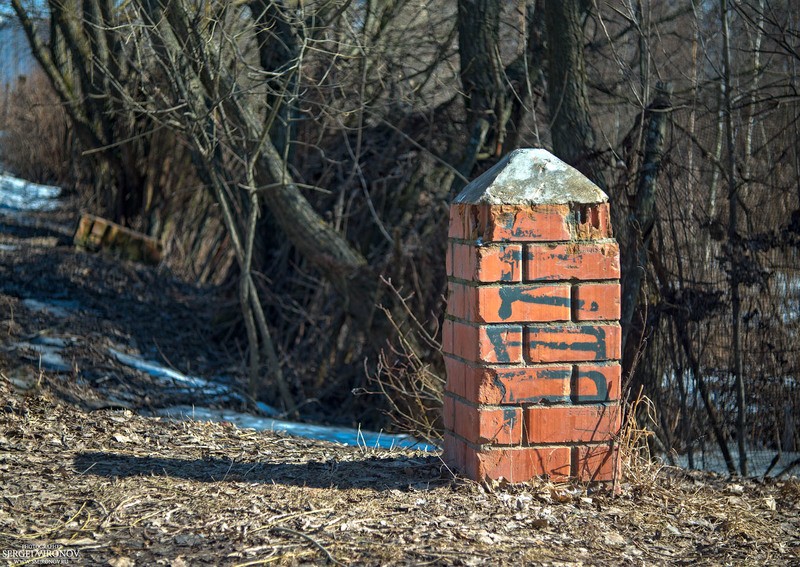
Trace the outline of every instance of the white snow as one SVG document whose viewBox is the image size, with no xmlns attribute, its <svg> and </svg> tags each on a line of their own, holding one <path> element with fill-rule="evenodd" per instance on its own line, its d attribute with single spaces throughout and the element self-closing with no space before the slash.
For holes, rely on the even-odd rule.
<svg viewBox="0 0 800 567">
<path fill-rule="evenodd" d="M 37 210 L 46 211 L 57 209 L 59 205 L 58 198 L 61 194 L 61 188 L 53 186 L 41 185 L 20 179 L 0 171 L 0 210 L 7 209 L 14 211 L 33 211 Z"/>
<path fill-rule="evenodd" d="M 438 448 L 420 442 L 408 435 L 394 435 L 349 428 L 299 423 L 228 410 L 212 409 L 206 407 L 186 406 L 176 406 L 155 411 L 155 415 L 179 419 L 190 419 L 221 422 L 229 422 L 243 428 L 271 431 L 281 431 L 294 436 L 332 441 L 348 445 L 375 448 L 414 448 L 426 451 L 434 451 Z M 126 354 L 109 347 L 109 352 L 121 363 L 146 373 L 168 385 L 175 385 L 208 396 L 210 404 L 218 400 L 219 396 L 226 395 L 241 399 L 239 395 L 227 386 L 214 383 L 199 377 L 187 376 L 177 371 L 164 367 L 157 362 Z M 279 412 L 275 409 L 260 402 L 256 405 L 266 416 L 276 416 Z"/>
<path fill-rule="evenodd" d="M 59 373 L 67 373 L 73 370 L 72 366 L 64 359 L 61 353 L 63 344 L 54 344 L 43 337 L 40 337 L 32 342 L 22 342 L 12 343 L 12 348 L 16 349 L 33 351 L 37 360 L 37 365 L 40 369 L 44 369 Z"/>
<path fill-rule="evenodd" d="M 187 376 L 177 371 L 165 367 L 154 361 L 145 360 L 141 358 L 125 354 L 113 348 L 108 348 L 109 352 L 121 363 L 146 373 L 156 378 L 161 379 L 167 384 L 181 386 L 206 395 L 213 396 L 230 393 L 230 388 L 220 384 L 214 384 L 202 378 L 197 377 Z"/>
<path fill-rule="evenodd" d="M 29 298 L 23 300 L 22 303 L 26 308 L 32 311 L 47 313 L 58 318 L 68 318 L 74 310 L 78 307 L 78 303 L 71 301 L 58 301 L 56 300 L 45 302 Z"/>
<path fill-rule="evenodd" d="M 396 435 L 379 432 L 371 432 L 350 428 L 299 423 L 271 418 L 266 418 L 234 411 L 187 406 L 177 406 L 156 410 L 155 414 L 164 417 L 231 423 L 241 428 L 249 428 L 262 431 L 280 431 L 294 436 L 331 441 L 347 445 L 369 448 L 412 448 L 425 451 L 437 451 L 437 448 L 420 442 L 407 435 Z"/>
</svg>

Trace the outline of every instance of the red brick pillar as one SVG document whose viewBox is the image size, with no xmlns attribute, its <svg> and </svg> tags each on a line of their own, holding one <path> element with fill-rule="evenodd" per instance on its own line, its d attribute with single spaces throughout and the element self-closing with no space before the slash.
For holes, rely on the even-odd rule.
<svg viewBox="0 0 800 567">
<path fill-rule="evenodd" d="M 620 323 L 619 249 L 612 235 L 606 195 L 576 170 L 544 150 L 516 150 L 466 187 L 451 206 L 447 256 L 448 306 L 443 329 L 443 346 L 447 369 L 447 383 L 444 398 L 444 460 L 473 480 L 504 478 L 514 483 L 541 476 L 601 481 L 612 480 L 618 473 L 615 439 L 620 427 Z"/>
</svg>

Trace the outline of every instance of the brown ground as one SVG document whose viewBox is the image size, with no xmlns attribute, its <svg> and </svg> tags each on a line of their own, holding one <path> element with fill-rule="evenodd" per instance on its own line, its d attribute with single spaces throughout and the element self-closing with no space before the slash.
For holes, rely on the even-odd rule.
<svg viewBox="0 0 800 567">
<path fill-rule="evenodd" d="M 225 353 L 209 348 L 203 329 L 209 328 L 208 295 L 157 270 L 72 251 L 69 245 L 69 215 L 37 215 L 24 223 L 0 218 L 0 244 L 19 246 L 14 252 L 0 250 L 0 560 L 16 566 L 48 550 L 66 557 L 63 564 L 129 566 L 134 565 L 389 564 L 574 565 L 665 564 L 764 565 L 800 564 L 800 484 L 797 480 L 733 481 L 707 474 L 629 464 L 618 497 L 605 489 L 545 483 L 480 485 L 454 477 L 435 455 L 358 448 L 236 428 L 226 424 L 179 422 L 139 416 L 129 410 L 186 401 L 190 396 L 154 388 L 151 378 L 116 363 L 108 354 L 107 346 L 169 361 L 184 372 L 213 375 L 236 369 Z M 13 345 L 43 337 L 70 339 L 65 355 L 72 368 L 66 372 L 39 371 L 36 352 Z M 67 300 L 68 315 L 59 317 L 26 308 L 24 299 L 52 300 Z"/>
<path fill-rule="evenodd" d="M 618 498 L 607 491 L 544 483 L 483 486 L 453 477 L 435 455 L 369 450 L 240 429 L 224 424 L 180 422 L 140 417 L 127 410 L 84 411 L 55 399 L 46 392 L 12 393 L 4 382 L 0 400 L 0 550 L 42 549 L 48 543 L 80 554 L 73 564 L 166 565 L 347 564 L 615 565 L 632 564 L 788 565 L 800 563 L 800 484 L 795 480 L 762 484 L 751 481 L 734 483 L 709 475 L 662 471 L 657 476 L 641 470 L 638 482 L 625 482 Z"/>
<path fill-rule="evenodd" d="M 212 319 L 219 310 L 211 290 L 200 289 L 171 276 L 165 268 L 157 269 L 101 255 L 76 252 L 72 245 L 72 232 L 77 224 L 78 211 L 68 204 L 60 212 L 17 215 L 0 215 L 0 368 L 4 367 L 6 376 L 18 384 L 31 384 L 39 380 L 39 356 L 32 346 L 56 339 L 66 343 L 62 355 L 71 370 L 47 373 L 48 383 L 64 399 L 88 409 L 107 407 L 145 409 L 198 402 L 208 405 L 204 397 L 166 387 L 149 376 L 118 363 L 108 348 L 160 362 L 185 374 L 204 376 L 227 376 L 234 387 L 241 382 L 240 355 L 223 352 L 212 338 Z M 62 314 L 39 310 L 30 307 L 30 300 L 64 309 Z M 219 399 L 218 404 L 226 405 L 227 400 Z"/>
</svg>

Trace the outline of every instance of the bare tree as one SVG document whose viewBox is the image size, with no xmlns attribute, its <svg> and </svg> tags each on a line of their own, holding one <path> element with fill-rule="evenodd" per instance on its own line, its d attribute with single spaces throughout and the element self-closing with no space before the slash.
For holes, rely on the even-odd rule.
<svg viewBox="0 0 800 567">
<path fill-rule="evenodd" d="M 751 1 L 712 7 L 705 3 L 501 1 L 485 0 L 250 1 L 242 3 L 141 0 L 123 5 L 96 0 L 50 3 L 53 32 L 44 40 L 28 25 L 35 52 L 81 136 L 84 151 L 107 171 L 107 210 L 133 218 L 151 202 L 136 180 L 154 178 L 139 166 L 153 136 L 163 134 L 190 153 L 202 186 L 191 198 L 169 205 L 186 232 L 224 225 L 208 239 L 195 233 L 191 250 L 226 250 L 234 268 L 215 281 L 235 282 L 238 311 L 231 333 L 246 337 L 251 390 L 256 397 L 278 398 L 287 409 L 312 397 L 345 408 L 351 389 L 366 385 L 361 361 L 367 357 L 392 373 L 408 349 L 419 349 L 410 366 L 417 377 L 443 371 L 434 342 L 445 288 L 442 260 L 449 198 L 506 152 L 523 145 L 545 145 L 607 190 L 623 255 L 623 317 L 626 375 L 661 406 L 658 436 L 664 448 L 701 456 L 711 436 L 732 473 L 735 468 L 727 443 L 735 436 L 739 443 L 781 448 L 799 437 L 785 417 L 800 407 L 797 390 L 787 378 L 797 374 L 797 322 L 791 316 L 797 278 L 796 234 L 800 232 L 796 11 L 790 3 Z M 745 419 L 755 408 L 769 408 L 767 426 Z M 29 12 L 20 0 L 12 2 L 23 23 Z M 435 392 L 426 386 L 426 411 L 435 403 Z M 167 183 L 157 208 L 171 202 Z M 425 328 L 416 345 L 409 329 Z M 401 348 L 386 349 L 387 341 L 399 341 Z M 216 256 L 209 251 L 203 274 Z"/>
</svg>

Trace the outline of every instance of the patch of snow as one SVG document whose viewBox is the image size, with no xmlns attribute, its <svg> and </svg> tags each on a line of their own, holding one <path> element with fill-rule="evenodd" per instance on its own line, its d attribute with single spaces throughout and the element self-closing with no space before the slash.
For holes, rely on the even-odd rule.
<svg viewBox="0 0 800 567">
<path fill-rule="evenodd" d="M 207 395 L 212 396 L 231 393 L 231 389 L 224 385 L 218 384 L 214 384 L 202 378 L 197 377 L 187 376 L 175 370 L 167 368 L 156 362 L 125 354 L 113 348 L 108 348 L 109 352 L 115 357 L 117 361 L 125 365 L 146 373 L 155 378 L 160 379 L 171 385 L 176 385 L 185 388 Z"/>
<path fill-rule="evenodd" d="M 12 252 L 17 251 L 19 247 L 15 245 L 4 244 L 0 244 L 0 252 Z"/>
<path fill-rule="evenodd" d="M 41 312 L 49 314 L 59 318 L 66 318 L 70 316 L 74 310 L 78 308 L 79 304 L 74 301 L 53 300 L 47 302 L 29 298 L 22 301 L 24 306 L 31 311 Z"/>
<path fill-rule="evenodd" d="M 62 347 L 56 345 L 43 343 L 38 341 L 14 343 L 12 346 L 17 349 L 26 349 L 34 351 L 37 355 L 39 368 L 43 369 L 65 373 L 73 370 L 61 354 Z"/>
<path fill-rule="evenodd" d="M 31 341 L 34 344 L 46 346 L 56 348 L 63 348 L 70 344 L 74 342 L 74 339 L 70 339 L 62 337 L 46 336 L 39 336 Z"/>
<path fill-rule="evenodd" d="M 299 423 L 274 418 L 280 413 L 276 409 L 260 402 L 256 405 L 267 417 L 233 411 L 189 406 L 177 406 L 156 411 L 155 415 L 179 419 L 192 419 L 232 423 L 240 427 L 272 431 L 281 431 L 294 436 L 331 441 L 349 445 L 370 448 L 411 448 L 429 452 L 439 450 L 435 446 L 423 443 L 408 435 L 396 435 L 350 428 Z M 206 396 L 211 400 L 218 401 L 221 394 L 242 398 L 228 386 L 214 383 L 199 377 L 189 376 L 163 366 L 157 362 L 126 354 L 110 347 L 108 352 L 120 363 L 146 373 L 168 385 L 172 385 Z M 72 368 L 61 355 L 62 349 L 75 340 L 67 338 L 40 336 L 28 342 L 14 343 L 11 348 L 30 350 L 37 354 L 40 368 L 58 372 L 71 372 Z M 52 310 L 52 306 L 35 300 L 25 300 L 28 307 Z"/>
<path fill-rule="evenodd" d="M 256 405 L 260 411 L 264 413 L 264 415 L 271 417 L 276 417 L 281 413 L 277 409 L 270 406 L 264 403 L 259 401 L 260 402 L 256 402 Z"/>
<path fill-rule="evenodd" d="M 0 209 L 8 209 L 12 211 L 48 211 L 57 209 L 59 205 L 58 199 L 61 194 L 61 188 L 57 187 L 37 184 L 0 172 Z"/>
<path fill-rule="evenodd" d="M 331 441 L 353 446 L 372 448 L 410 448 L 426 451 L 435 451 L 439 448 L 421 442 L 408 435 L 397 435 L 365 431 L 351 428 L 298 423 L 227 410 L 220 410 L 201 407 L 181 406 L 155 410 L 156 415 L 177 419 L 190 419 L 203 421 L 230 422 L 241 428 L 249 428 L 262 431 L 281 431 L 293 436 Z"/>
<path fill-rule="evenodd" d="M 257 406 L 267 417 L 233 411 L 190 406 L 177 406 L 155 411 L 156 415 L 179 419 L 192 419 L 221 422 L 225 421 L 233 423 L 240 427 L 259 430 L 282 431 L 295 436 L 332 441 L 354 446 L 384 448 L 412 448 L 434 452 L 437 448 L 420 442 L 408 435 L 394 435 L 364 431 L 350 428 L 317 425 L 292 422 L 274 418 L 279 414 L 278 410 L 258 401 Z M 165 367 L 157 362 L 126 354 L 109 347 L 109 352 L 121 363 L 143 372 L 170 385 L 175 385 L 209 397 L 213 401 L 218 401 L 220 395 L 237 395 L 230 387 L 197 377 L 187 376 L 177 371 Z"/>
</svg>

